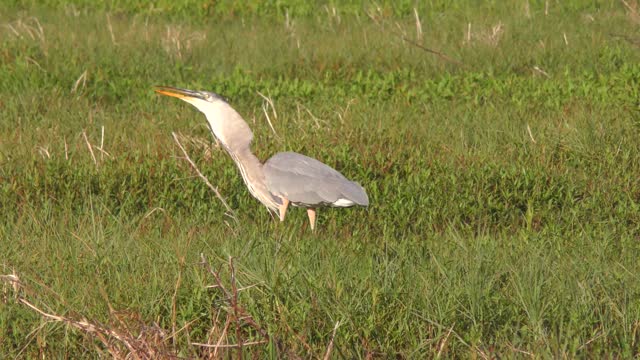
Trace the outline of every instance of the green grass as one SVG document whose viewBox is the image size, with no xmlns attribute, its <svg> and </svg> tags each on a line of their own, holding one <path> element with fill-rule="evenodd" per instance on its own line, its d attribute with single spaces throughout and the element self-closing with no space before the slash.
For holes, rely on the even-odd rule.
<svg viewBox="0 0 640 360">
<path fill-rule="evenodd" d="M 473 5 L 468 2 L 426 2 L 418 7 L 423 29 L 422 39 L 417 38 L 412 2 L 366 3 L 348 2 L 312 8 L 304 2 L 216 2 L 178 8 L 161 1 L 156 7 L 113 1 L 100 3 L 6 2 L 0 10 L 0 87 L 0 275 L 16 274 L 26 287 L 16 293 L 6 281 L 0 287 L 0 354 L 9 357 L 94 357 L 107 352 L 101 342 L 70 326 L 47 321 L 17 300 L 23 297 L 49 313 L 87 319 L 116 328 L 120 325 L 109 308 L 125 313 L 132 323 L 156 324 L 169 332 L 189 325 L 166 344 L 182 357 L 199 357 L 204 353 L 189 342 L 205 342 L 212 327 L 215 342 L 225 321 L 224 298 L 200 263 L 202 253 L 230 287 L 229 256 L 234 258 L 237 287 L 256 285 L 240 292 L 238 302 L 272 337 L 271 343 L 246 347 L 242 353 L 255 357 L 323 357 L 337 321 L 333 358 L 400 357 L 634 357 L 640 354 L 640 93 L 639 16 L 619 2 L 550 1 L 546 16 L 544 1 Z M 263 161 L 278 151 L 293 150 L 318 158 L 362 184 L 370 195 L 369 209 L 321 210 L 317 234 L 305 229 L 305 212 L 293 208 L 284 224 L 276 223 L 246 189 L 231 159 L 213 142 L 201 114 L 183 102 L 154 95 L 152 85 L 170 85 L 215 91 L 227 96 L 255 131 L 254 150 Z M 179 131 L 190 155 L 235 211 L 239 223 L 226 216 L 224 207 L 189 167 L 170 135 Z M 279 117 L 272 119 L 278 138 L 268 126 L 258 91 L 272 97 Z M 410 40 L 444 53 L 463 64 L 449 63 L 399 38 L 403 31 Z M 245 341 L 259 337 L 245 328 Z M 237 342 L 234 331 L 224 341 Z M 93 144 L 95 163 L 86 142 Z"/>
</svg>

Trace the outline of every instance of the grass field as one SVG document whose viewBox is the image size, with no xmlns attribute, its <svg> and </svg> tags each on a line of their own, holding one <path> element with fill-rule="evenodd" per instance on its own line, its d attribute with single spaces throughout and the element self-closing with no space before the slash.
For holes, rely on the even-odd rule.
<svg viewBox="0 0 640 360">
<path fill-rule="evenodd" d="M 480 358 L 637 357 L 640 353 L 640 4 L 636 1 L 597 1 L 425 2 L 328 2 L 325 7 L 294 0 L 274 2 L 157 2 L 73 1 L 7 1 L 0 5 L 0 310 L 0 353 L 2 358 L 138 356 L 289 358 Z M 306 228 L 304 211 L 293 209 L 284 223 L 275 222 L 246 189 L 232 160 L 213 140 L 200 113 L 183 102 L 154 95 L 153 84 L 215 91 L 227 97 L 255 131 L 254 151 L 263 161 L 278 151 L 293 150 L 320 159 L 365 186 L 371 201 L 369 209 L 321 210 L 316 234 Z M 171 135 L 175 131 L 191 158 L 231 205 L 237 222 L 189 166 Z M 200 346 L 193 343 L 244 344 L 241 348 Z M 273 100 L 274 111 L 258 93 Z"/>
</svg>

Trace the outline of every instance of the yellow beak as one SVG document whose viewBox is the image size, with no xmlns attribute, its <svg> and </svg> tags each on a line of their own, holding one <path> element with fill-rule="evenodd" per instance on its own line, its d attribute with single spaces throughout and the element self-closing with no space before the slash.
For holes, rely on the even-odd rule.
<svg viewBox="0 0 640 360">
<path fill-rule="evenodd" d="M 199 92 L 191 90 L 178 88 L 167 86 L 156 86 L 155 92 L 164 95 L 174 97 L 185 100 L 185 99 L 194 98 L 203 99 L 203 96 Z"/>
</svg>

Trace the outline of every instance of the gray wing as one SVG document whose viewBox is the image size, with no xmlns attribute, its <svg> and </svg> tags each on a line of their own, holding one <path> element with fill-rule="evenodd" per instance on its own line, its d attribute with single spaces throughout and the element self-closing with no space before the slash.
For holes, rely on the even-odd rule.
<svg viewBox="0 0 640 360">
<path fill-rule="evenodd" d="M 275 195 L 284 197 L 295 204 L 305 206 L 320 206 L 324 205 L 344 207 L 356 205 L 368 206 L 369 202 L 366 192 L 360 185 L 345 178 L 341 173 L 317 160 L 294 152 L 285 152 L 274 155 L 263 166 L 267 188 Z"/>
</svg>

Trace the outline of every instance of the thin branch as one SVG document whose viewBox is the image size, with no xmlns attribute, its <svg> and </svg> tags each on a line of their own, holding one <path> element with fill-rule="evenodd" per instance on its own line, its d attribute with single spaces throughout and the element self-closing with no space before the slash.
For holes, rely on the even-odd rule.
<svg viewBox="0 0 640 360">
<path fill-rule="evenodd" d="M 264 105 L 263 104 L 262 109 L 264 114 L 271 129 L 274 134 L 278 139 L 280 138 L 277 133 L 272 123 L 267 111 L 267 107 Z"/>
<path fill-rule="evenodd" d="M 440 358 L 443 350 L 444 350 L 446 344 L 452 332 L 455 325 L 455 322 L 449 329 L 445 337 L 440 343 L 438 347 L 437 359 L 438 358 Z"/>
<path fill-rule="evenodd" d="M 272 338 L 265 329 L 262 328 L 240 305 L 236 303 L 237 313 L 240 320 L 241 318 L 243 322 L 251 327 L 267 340 L 272 339 L 278 344 L 278 341 Z M 207 261 L 203 254 L 201 254 L 201 263 L 205 268 L 213 277 L 215 281 L 217 286 L 222 292 L 225 298 L 229 301 L 233 301 L 233 294 L 228 290 L 225 287 L 220 276 L 219 272 L 214 271 L 210 264 Z"/>
<path fill-rule="evenodd" d="M 148 212 L 147 212 L 143 218 L 143 220 L 147 218 L 157 211 L 164 213 L 166 216 L 166 211 L 164 208 L 160 207 L 156 207 L 154 208 Z"/>
<path fill-rule="evenodd" d="M 75 82 L 71 90 L 71 93 L 75 93 L 77 90 L 80 84 L 82 84 L 82 88 L 84 89 L 86 85 L 87 71 L 86 69 L 78 78 Z"/>
<path fill-rule="evenodd" d="M 213 354 L 213 358 L 217 358 L 219 348 L 221 348 L 223 340 L 227 338 L 226 337 L 229 327 L 231 323 L 231 317 L 227 316 L 224 327 L 216 345 L 218 345 L 214 347 L 215 349 Z"/>
<path fill-rule="evenodd" d="M 258 91 L 257 93 L 265 100 L 267 101 L 271 108 L 274 115 L 274 118 L 277 119 L 278 117 L 275 107 L 274 103 L 273 103 L 272 99 L 266 96 L 260 92 Z"/>
<path fill-rule="evenodd" d="M 108 29 L 111 37 L 112 43 L 114 45 L 118 45 L 116 41 L 116 40 L 111 22 L 110 15 L 108 14 L 107 13 L 106 17 Z"/>
<path fill-rule="evenodd" d="M 79 236 L 75 233 L 71 231 L 70 232 L 70 233 L 74 238 L 78 240 L 92 253 L 94 257 L 97 257 L 97 254 L 95 250 L 89 246 L 87 242 L 85 241 Z"/>
<path fill-rule="evenodd" d="M 245 346 L 258 345 L 268 343 L 268 341 L 266 340 L 261 340 L 259 341 L 249 342 L 237 344 L 210 344 L 198 343 L 192 342 L 191 345 L 199 346 L 209 348 L 240 348 Z"/>
<path fill-rule="evenodd" d="M 44 317 L 54 321 L 67 323 L 75 327 L 90 333 L 101 333 L 112 337 L 120 341 L 128 348 L 133 352 L 134 352 L 129 341 L 116 332 L 111 330 L 102 328 L 95 325 L 86 321 L 78 321 L 52 314 L 47 313 L 37 307 L 25 299 L 21 298 L 17 300 L 23 304 L 35 311 Z"/>
<path fill-rule="evenodd" d="M 323 358 L 325 360 L 329 360 L 333 349 L 334 344 L 334 340 L 336 335 L 337 330 L 340 325 L 340 321 L 337 321 L 335 325 L 333 330 L 331 339 L 327 347 L 326 353 L 325 354 Z"/>
<path fill-rule="evenodd" d="M 434 54 L 435 55 L 446 61 L 456 64 L 460 66 L 464 66 L 464 64 L 458 60 L 454 59 L 439 51 L 428 48 L 409 39 L 393 31 L 390 31 L 393 33 L 398 36 L 404 41 L 428 53 Z"/>
<path fill-rule="evenodd" d="M 545 71 L 539 67 L 537 66 L 533 66 L 533 70 L 534 70 L 539 73 L 543 75 L 548 78 L 551 76 Z"/>
<path fill-rule="evenodd" d="M 101 142 L 99 150 L 101 151 L 101 160 L 103 160 L 103 154 L 105 154 L 104 147 L 104 134 L 105 134 L 104 130 L 104 126 L 102 126 L 101 129 Z"/>
<path fill-rule="evenodd" d="M 537 143 L 534 137 L 533 136 L 531 129 L 528 123 L 527 125 L 527 131 L 531 139 L 534 144 Z"/>
<path fill-rule="evenodd" d="M 97 166 L 97 160 L 94 154 L 91 143 L 89 141 L 86 134 L 86 132 L 83 128 L 82 134 L 89 150 L 95 165 Z"/>
<path fill-rule="evenodd" d="M 389 27 L 388 31 L 392 34 L 398 37 L 402 40 L 428 53 L 435 55 L 440 58 L 448 62 L 453 63 L 460 66 L 465 66 L 461 61 L 454 59 L 447 55 L 439 51 L 432 49 L 426 47 L 408 38 L 402 34 L 390 28 Z M 373 16 L 370 14 L 368 14 L 371 19 L 374 23 L 380 27 L 382 31 L 385 31 L 384 25 Z"/>
<path fill-rule="evenodd" d="M 243 344 L 242 336 L 240 326 L 240 310 L 238 304 L 238 293 L 236 283 L 235 269 L 233 263 L 233 257 L 229 256 L 229 266 L 231 277 L 232 296 L 231 301 L 231 305 L 233 309 L 233 314 L 235 321 L 235 326 L 236 340 L 238 343 L 238 350 L 239 348 L 238 357 L 241 360 L 242 360 L 243 356 L 242 348 Z"/>
<path fill-rule="evenodd" d="M 420 41 L 422 41 L 423 37 L 423 32 L 421 22 L 416 8 L 413 8 L 415 20 L 416 28 L 416 39 Z"/>
<path fill-rule="evenodd" d="M 587 341 L 578 348 L 578 350 L 580 350 L 596 340 L 604 336 L 606 336 L 606 333 L 603 331 L 601 332 Z"/>
<path fill-rule="evenodd" d="M 634 46 L 639 47 L 640 47 L 640 39 L 635 39 L 625 35 L 612 33 L 609 33 L 609 36 L 616 38 L 619 38 L 625 41 Z"/>
<path fill-rule="evenodd" d="M 271 108 L 274 119 L 277 119 L 278 117 L 275 107 L 275 106 L 271 98 L 268 97 L 258 91 L 258 95 L 260 96 L 267 102 L 268 106 L 267 106 L 263 104 L 262 109 L 264 114 L 271 129 L 278 139 L 280 138 L 277 133 L 273 125 L 270 117 L 267 111 L 267 107 Z"/>
<path fill-rule="evenodd" d="M 215 194 L 216 196 L 222 203 L 228 212 L 231 213 L 231 217 L 237 222 L 234 211 L 230 207 L 226 201 L 215 186 L 213 186 L 205 176 L 201 172 L 196 165 L 190 158 L 187 153 L 185 149 L 180 142 L 176 133 L 172 131 L 172 135 L 174 140 L 183 153 L 186 159 L 196 173 Z"/>
<path fill-rule="evenodd" d="M 66 160 L 70 159 L 68 157 L 68 145 L 66 141 L 66 136 L 63 136 L 64 146 L 65 156 L 65 160 Z"/>
<path fill-rule="evenodd" d="M 179 257 L 179 266 L 176 283 L 174 288 L 174 292 L 172 296 L 171 307 L 171 319 L 172 333 L 176 333 L 177 308 L 177 298 L 178 292 L 182 279 L 182 274 L 185 260 L 184 256 Z M 174 347 L 177 341 L 176 337 L 172 337 Z"/>
</svg>

